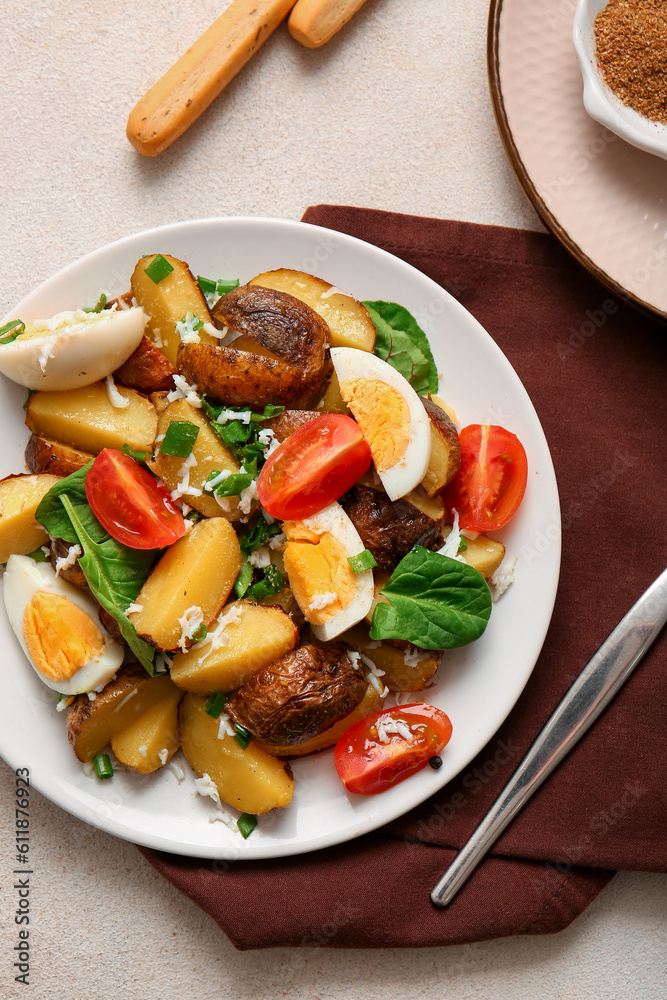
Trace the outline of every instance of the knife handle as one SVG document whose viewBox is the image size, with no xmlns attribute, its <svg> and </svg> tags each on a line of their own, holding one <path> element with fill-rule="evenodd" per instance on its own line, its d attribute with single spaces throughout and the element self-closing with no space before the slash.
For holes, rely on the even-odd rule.
<svg viewBox="0 0 667 1000">
<path fill-rule="evenodd" d="M 128 140 L 143 155 L 154 156 L 163 151 L 185 132 L 235 76 L 279 25 L 294 5 L 295 0 L 234 0 L 226 10 L 139 101 L 129 116 L 126 131 Z"/>
<path fill-rule="evenodd" d="M 364 4 L 367 0 L 297 0 L 288 23 L 288 29 L 296 41 L 309 48 L 317 48 L 329 41 L 331 37 L 341 29 Z"/>
<path fill-rule="evenodd" d="M 433 889 L 431 897 L 433 903 L 441 907 L 447 906 L 494 843 L 536 790 L 595 721 L 623 684 L 657 636 L 667 619 L 667 570 L 665 570 L 641 597 L 601 646 L 571 686 L 482 822 Z"/>
</svg>

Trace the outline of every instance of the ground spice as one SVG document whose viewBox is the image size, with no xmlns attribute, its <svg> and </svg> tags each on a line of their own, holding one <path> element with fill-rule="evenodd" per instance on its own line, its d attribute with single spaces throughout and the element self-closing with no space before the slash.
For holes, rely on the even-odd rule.
<svg viewBox="0 0 667 1000">
<path fill-rule="evenodd" d="M 595 18 L 596 55 L 603 79 L 610 88 L 623 102 L 651 120 L 667 124 L 667 0 L 610 0 Z"/>
</svg>

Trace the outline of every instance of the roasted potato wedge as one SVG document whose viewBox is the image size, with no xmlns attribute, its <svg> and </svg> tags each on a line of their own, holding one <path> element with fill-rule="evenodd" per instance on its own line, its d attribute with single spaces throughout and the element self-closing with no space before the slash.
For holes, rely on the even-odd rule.
<svg viewBox="0 0 667 1000">
<path fill-rule="evenodd" d="M 374 349 L 376 333 L 370 314 L 362 304 L 327 282 L 304 272 L 287 269 L 280 269 L 258 274 L 248 284 L 286 292 L 304 302 L 322 317 L 329 327 L 332 347 L 350 347 L 370 352 Z"/>
<path fill-rule="evenodd" d="M 166 764 L 180 746 L 178 727 L 178 706 L 183 695 L 181 689 L 175 688 L 158 701 L 129 725 L 111 737 L 111 747 L 118 761 L 131 770 L 144 774 L 150 774 Z"/>
<path fill-rule="evenodd" d="M 116 383 L 146 395 L 157 392 L 173 390 L 174 386 L 173 379 L 176 369 L 159 349 L 144 335 L 138 347 L 126 362 L 112 374 Z"/>
<path fill-rule="evenodd" d="M 372 685 L 368 684 L 362 699 L 353 711 L 326 730 L 300 744 L 267 745 L 259 738 L 255 738 L 256 743 L 278 757 L 301 757 L 317 752 L 335 745 L 342 734 L 350 727 L 360 720 L 382 708 L 382 700 L 377 691 Z"/>
<path fill-rule="evenodd" d="M 447 511 L 444 501 L 441 496 L 437 494 L 429 498 L 421 485 L 401 499 L 403 499 L 432 520 L 439 523 L 444 521 Z"/>
<path fill-rule="evenodd" d="M 208 627 L 221 609 L 231 590 L 242 564 L 240 546 L 235 531 L 226 519 L 219 517 L 205 519 L 196 524 L 181 538 L 168 548 L 148 577 L 136 601 L 143 610 L 131 612 L 128 617 L 143 639 L 159 649 L 167 651 L 178 651 L 184 627 L 179 620 L 184 618 L 189 609 L 195 608 L 201 610 L 204 624 Z"/>
<path fill-rule="evenodd" d="M 38 392 L 30 398 L 27 409 L 26 424 L 35 435 L 58 441 L 75 449 L 95 455 L 107 447 L 121 449 L 125 443 L 133 450 L 152 451 L 157 425 L 157 415 L 152 402 L 130 389 L 118 387 L 119 394 L 129 402 L 122 408 L 112 405 L 105 382 L 97 382 L 88 386 L 64 392 L 48 391 Z"/>
<path fill-rule="evenodd" d="M 366 681 L 361 671 L 355 670 L 342 643 L 329 643 L 323 645 L 308 643 L 286 654 L 252 676 L 227 703 L 227 710 L 232 718 L 262 740 L 263 745 L 270 747 L 303 743 L 333 726 L 337 721 L 349 715 L 362 699 L 366 688 Z"/>
<path fill-rule="evenodd" d="M 158 254 L 151 254 L 140 259 L 136 265 L 131 280 L 131 288 L 135 299 L 149 317 L 145 332 L 149 340 L 161 351 L 172 366 L 176 366 L 181 339 L 175 328 L 176 323 L 182 321 L 190 312 L 203 323 L 212 322 L 208 306 L 196 280 L 185 263 L 167 254 L 161 255 L 174 269 L 157 284 L 146 272 Z M 199 343 L 213 345 L 218 342 L 216 337 L 200 329 Z"/>
<path fill-rule="evenodd" d="M 68 710 L 67 735 L 77 757 L 83 762 L 89 761 L 106 746 L 114 735 L 127 727 L 137 718 L 176 689 L 167 674 L 151 678 L 139 665 L 131 665 L 121 669 L 115 680 L 111 681 L 92 702 L 86 694 L 77 695 Z"/>
<path fill-rule="evenodd" d="M 489 579 L 500 566 L 505 555 L 505 547 L 501 542 L 491 538 L 482 533 L 476 539 L 466 539 L 467 550 L 460 552 L 467 564 L 478 570 L 485 579 Z M 443 538 L 447 538 L 452 530 L 451 526 L 446 526 L 443 530 Z"/>
<path fill-rule="evenodd" d="M 356 528 L 366 548 L 370 550 L 377 562 L 379 570 L 392 571 L 415 544 L 428 548 L 438 548 L 442 542 L 441 525 L 404 500 L 390 501 L 385 493 L 358 483 L 342 501 L 342 506 Z"/>
<path fill-rule="evenodd" d="M 432 447 L 428 470 L 421 484 L 429 497 L 433 497 L 437 493 L 452 480 L 458 471 L 461 461 L 461 448 L 455 426 L 446 412 L 429 399 L 422 398 L 423 404 L 430 419 Z"/>
<path fill-rule="evenodd" d="M 237 601 L 226 606 L 221 614 L 232 617 L 224 629 L 225 645 L 214 643 L 176 655 L 171 670 L 172 679 L 181 688 L 200 694 L 209 694 L 217 691 L 227 693 L 240 687 L 256 672 L 264 668 L 295 647 L 299 637 L 298 629 L 290 616 L 280 607 L 253 604 L 249 601 Z M 238 610 L 238 620 L 234 620 L 235 610 Z"/>
<path fill-rule="evenodd" d="M 224 517 L 230 520 L 238 520 L 240 516 L 238 497 L 221 498 L 225 501 L 221 505 L 211 493 L 204 492 L 203 487 L 211 472 L 227 471 L 238 474 L 239 464 L 214 431 L 203 411 L 194 407 L 183 398 L 169 404 L 158 418 L 157 437 L 166 434 L 171 422 L 190 422 L 200 429 L 192 450 L 197 463 L 189 472 L 189 485 L 202 491 L 201 496 L 186 495 L 187 504 L 208 517 Z M 170 491 L 176 488 L 181 478 L 180 473 L 185 459 L 175 456 L 163 455 L 158 448 L 153 460 L 148 463 L 153 472 L 160 477 Z"/>
<path fill-rule="evenodd" d="M 419 691 L 424 689 L 428 681 L 435 673 L 439 664 L 439 656 L 431 651 L 421 650 L 411 644 L 398 648 L 386 642 L 371 641 L 368 628 L 361 622 L 340 637 L 351 649 L 361 652 L 373 662 L 378 669 L 384 672 L 382 680 L 391 691 Z"/>
<path fill-rule="evenodd" d="M 45 528 L 36 521 L 35 513 L 39 504 L 47 492 L 59 481 L 59 477 L 47 474 L 30 475 L 23 474 L 9 476 L 0 481 L 0 563 L 5 563 L 11 554 L 26 555 L 50 541 Z"/>
<path fill-rule="evenodd" d="M 252 740 L 244 750 L 231 735 L 220 731 L 220 723 L 206 712 L 206 698 L 188 693 L 181 702 L 179 713 L 179 725 L 182 748 L 187 760 L 200 778 L 207 773 L 216 786 L 222 801 L 241 811 L 260 816 L 290 803 L 294 789 L 294 781 L 285 765 Z"/>
<path fill-rule="evenodd" d="M 243 337 L 259 343 L 271 356 L 238 349 L 238 339 L 229 347 L 220 346 L 207 348 L 200 344 L 184 344 L 179 353 L 178 370 L 190 383 L 194 383 L 213 400 L 232 405 L 262 406 L 269 402 L 299 408 L 311 407 L 320 399 L 333 369 L 328 353 L 329 331 L 325 322 L 310 308 L 291 295 L 245 285 L 220 297 L 213 310 L 216 322 L 241 333 Z"/>
<path fill-rule="evenodd" d="M 48 473 L 60 477 L 65 477 L 83 467 L 95 457 L 95 456 L 31 433 L 25 452 L 26 463 L 33 473 Z"/>
</svg>

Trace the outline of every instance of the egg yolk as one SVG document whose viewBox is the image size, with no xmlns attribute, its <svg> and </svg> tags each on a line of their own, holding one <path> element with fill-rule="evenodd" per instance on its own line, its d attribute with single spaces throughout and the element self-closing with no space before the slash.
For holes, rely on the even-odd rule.
<svg viewBox="0 0 667 1000">
<path fill-rule="evenodd" d="M 379 380 L 358 378 L 343 380 L 340 384 L 340 390 L 370 448 L 374 464 L 380 474 L 396 465 L 404 456 L 408 446 L 410 435 L 410 417 L 408 405 L 402 395 L 386 383 Z"/>
<path fill-rule="evenodd" d="M 288 540 L 284 552 L 284 564 L 293 594 L 307 621 L 316 625 L 322 625 L 348 606 L 356 596 L 357 587 L 354 574 L 349 564 L 345 548 L 332 534 L 325 532 L 319 535 L 299 522 L 284 522 L 283 529 Z M 326 596 L 336 594 L 334 599 L 321 608 L 317 606 Z"/>
<path fill-rule="evenodd" d="M 101 631 L 84 611 L 67 598 L 56 594 L 40 591 L 35 593 L 26 606 L 23 623 L 23 632 L 28 651 L 34 665 L 38 671 L 53 680 L 67 680 L 92 659 L 102 652 L 105 644 Z"/>
</svg>

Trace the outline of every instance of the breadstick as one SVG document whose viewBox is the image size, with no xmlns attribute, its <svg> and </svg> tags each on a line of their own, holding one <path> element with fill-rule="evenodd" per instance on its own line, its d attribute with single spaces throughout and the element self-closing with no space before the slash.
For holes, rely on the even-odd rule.
<svg viewBox="0 0 667 1000">
<path fill-rule="evenodd" d="M 289 31 L 295 39 L 306 47 L 315 48 L 322 46 L 351 19 L 354 14 L 362 7 L 366 0 L 297 0 L 288 23 Z"/>
<path fill-rule="evenodd" d="M 273 32 L 293 7 L 295 0 L 234 0 L 224 12 L 165 74 L 142 97 L 129 116 L 126 131 L 128 139 L 139 152 L 147 156 L 158 155 L 184 133 L 242 68 Z"/>
</svg>

